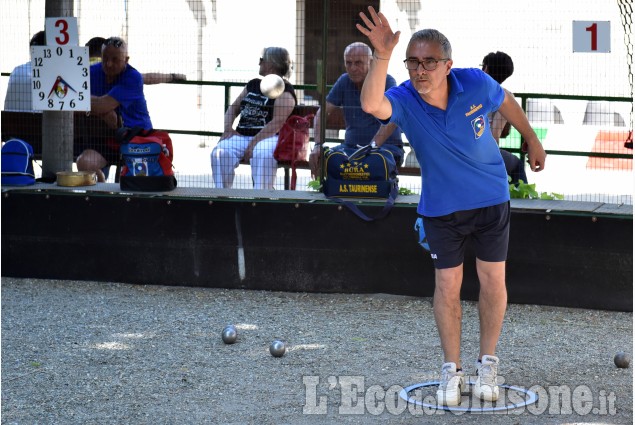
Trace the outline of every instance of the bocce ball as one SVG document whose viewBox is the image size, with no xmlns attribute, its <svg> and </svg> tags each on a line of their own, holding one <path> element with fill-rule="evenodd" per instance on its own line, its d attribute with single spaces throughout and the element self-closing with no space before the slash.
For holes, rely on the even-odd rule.
<svg viewBox="0 0 635 425">
<path fill-rule="evenodd" d="M 222 334 L 222 339 L 225 344 L 232 344 L 236 342 L 237 336 L 237 331 L 234 325 L 228 325 L 223 329 Z"/>
<path fill-rule="evenodd" d="M 269 350 L 272 356 L 277 357 L 281 357 L 285 354 L 286 350 L 286 348 L 284 342 L 279 340 L 274 340 L 271 344 Z"/>
<path fill-rule="evenodd" d="M 619 368 L 628 368 L 630 364 L 630 357 L 627 353 L 620 351 L 615 355 L 614 360 L 615 365 Z"/>
<path fill-rule="evenodd" d="M 266 96 L 271 99 L 276 99 L 284 92 L 285 86 L 283 79 L 279 76 L 275 74 L 270 74 L 262 78 L 260 85 L 260 89 L 262 93 Z"/>
</svg>

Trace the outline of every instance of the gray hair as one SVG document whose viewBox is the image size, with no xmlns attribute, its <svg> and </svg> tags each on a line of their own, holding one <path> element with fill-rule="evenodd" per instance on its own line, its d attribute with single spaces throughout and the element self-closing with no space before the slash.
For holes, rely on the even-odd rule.
<svg viewBox="0 0 635 425">
<path fill-rule="evenodd" d="M 452 58 L 452 48 L 450 42 L 445 35 L 444 35 L 439 31 L 435 29 L 424 29 L 418 31 L 413 34 L 409 42 L 409 46 L 414 42 L 424 41 L 427 42 L 434 42 L 438 43 L 441 47 L 443 54 L 445 58 Z"/>
<path fill-rule="evenodd" d="M 123 38 L 115 36 L 113 36 L 106 39 L 104 40 L 102 45 L 101 48 L 102 54 L 106 47 L 111 46 L 120 50 L 126 54 L 127 54 L 128 50 L 128 48 L 127 44 Z"/>
<path fill-rule="evenodd" d="M 352 49 L 359 48 L 364 49 L 368 56 L 372 56 L 372 51 L 370 47 L 366 44 L 362 42 L 355 42 L 350 44 L 345 48 L 344 53 L 344 57 L 349 54 Z"/>
<path fill-rule="evenodd" d="M 263 50 L 262 57 L 265 60 L 272 63 L 274 66 L 278 75 L 285 77 L 289 77 L 291 73 L 292 67 L 291 61 L 289 53 L 285 48 L 279 47 L 268 47 Z"/>
</svg>

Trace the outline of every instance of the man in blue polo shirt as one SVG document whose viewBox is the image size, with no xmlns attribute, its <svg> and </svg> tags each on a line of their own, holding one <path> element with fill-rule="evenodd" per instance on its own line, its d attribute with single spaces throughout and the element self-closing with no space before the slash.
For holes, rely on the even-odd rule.
<svg viewBox="0 0 635 425">
<path fill-rule="evenodd" d="M 134 68 L 127 63 L 129 59 L 127 45 L 124 40 L 118 37 L 109 37 L 102 46 L 102 61 L 90 67 L 91 89 L 91 115 L 101 118 L 108 128 L 115 129 L 123 126 L 132 128 L 139 127 L 150 131 L 152 126 L 143 90 L 143 76 Z M 119 154 L 118 144 L 114 143 L 105 144 L 96 138 L 86 137 L 81 146 L 82 151 L 76 160 L 78 171 L 95 171 L 100 181 L 104 181 L 106 176 L 103 171 L 118 160 Z"/>
<path fill-rule="evenodd" d="M 383 87 L 391 54 L 399 39 L 400 32 L 393 33 L 385 16 L 368 7 L 370 18 L 360 12 L 364 25 L 357 24 L 358 30 L 368 37 L 374 49 L 374 60 L 362 88 L 361 99 L 362 108 L 384 122 L 395 123 L 403 130 L 415 152 L 422 171 L 422 192 L 417 212 L 421 214 L 435 269 L 434 313 L 444 357 L 437 397 L 437 404 L 452 406 L 460 404 L 462 392 L 466 386 L 460 355 L 461 335 L 461 314 L 460 291 L 462 282 L 465 242 L 471 238 L 476 255 L 476 265 L 480 283 L 479 306 L 480 332 L 480 350 L 476 366 L 477 379 L 472 387 L 472 393 L 483 400 L 494 401 L 499 397 L 497 374 L 499 360 L 495 355 L 506 308 L 505 265 L 509 235 L 510 206 L 506 170 L 497 145 L 490 131 L 487 114 L 497 109 L 527 140 L 529 165 L 533 172 L 544 169 L 546 153 L 518 103 L 489 76 L 478 69 L 452 69 L 452 51 L 448 39 L 437 30 L 425 29 L 413 34 L 407 48 L 405 63 L 411 79 L 384 93 Z"/>
</svg>

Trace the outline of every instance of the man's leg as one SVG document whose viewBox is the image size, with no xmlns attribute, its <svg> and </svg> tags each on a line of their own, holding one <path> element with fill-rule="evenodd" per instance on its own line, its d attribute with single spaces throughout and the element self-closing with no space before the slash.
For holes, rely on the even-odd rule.
<svg viewBox="0 0 635 425">
<path fill-rule="evenodd" d="M 479 359 L 476 364 L 477 379 L 472 388 L 473 394 L 483 400 L 490 401 L 496 401 L 499 396 L 499 392 L 497 378 L 499 359 L 495 356 L 496 346 L 500 336 L 507 303 L 507 294 L 505 284 L 505 261 L 489 262 L 477 259 L 477 271 L 480 283 L 479 304 L 480 334 L 480 348 Z"/>
<path fill-rule="evenodd" d="M 480 348 L 479 359 L 484 355 L 495 355 L 496 348 L 501 332 L 507 304 L 507 293 L 505 283 L 505 262 L 488 262 L 477 259 L 476 262 L 477 271 L 480 283 L 479 302 L 480 336 Z"/>
<path fill-rule="evenodd" d="M 441 372 L 441 377 L 437 393 L 437 401 L 438 405 L 456 406 L 461 404 L 461 395 L 465 387 L 464 373 L 461 369 L 460 356 L 461 330 L 461 322 L 462 316 L 461 312 L 460 291 L 463 275 L 463 264 L 455 267 L 435 270 L 435 289 L 433 307 L 436 322 L 444 355 L 444 362 Z"/>
<path fill-rule="evenodd" d="M 461 311 L 460 292 L 463 275 L 463 264 L 452 268 L 435 269 L 435 289 L 433 301 L 433 309 L 436 323 L 439 334 L 444 355 L 444 362 L 452 362 L 456 364 L 457 368 L 461 368 L 460 353 L 462 309 Z"/>
</svg>

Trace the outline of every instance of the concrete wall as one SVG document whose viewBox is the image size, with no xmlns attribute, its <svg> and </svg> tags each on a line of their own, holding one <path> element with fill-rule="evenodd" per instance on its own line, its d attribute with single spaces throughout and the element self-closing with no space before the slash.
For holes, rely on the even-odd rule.
<svg viewBox="0 0 635 425">
<path fill-rule="evenodd" d="M 321 292 L 368 293 L 380 292 L 431 297 L 434 286 L 434 269 L 429 257 L 417 243 L 413 226 L 416 215 L 415 203 L 397 205 L 386 219 L 370 223 L 364 222 L 335 203 L 297 200 L 273 200 L 221 197 L 135 195 L 111 192 L 11 190 L 2 193 L 2 276 L 74 279 L 149 284 Z M 512 223 L 507 275 L 510 302 L 632 311 L 633 262 L 632 258 L 632 215 L 604 214 L 571 211 L 567 214 L 512 206 Z M 465 268 L 464 299 L 477 299 L 478 289 L 473 253 L 468 249 Z M 372 214 L 380 206 L 365 206 Z M 242 191 L 234 190 L 235 197 Z"/>
</svg>

